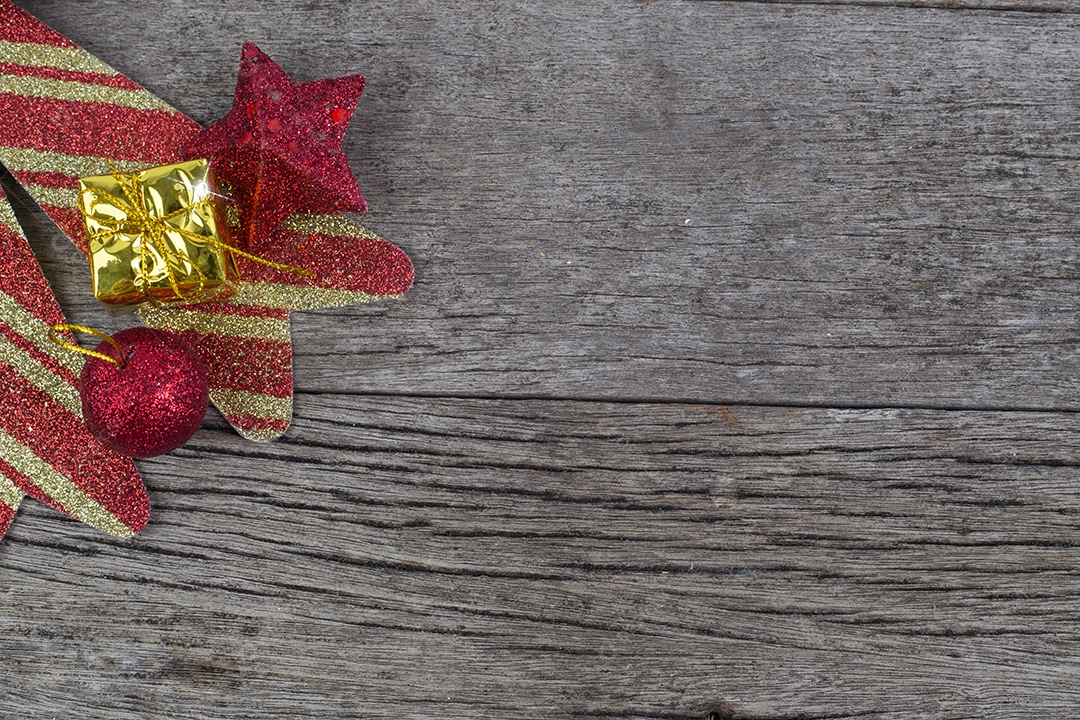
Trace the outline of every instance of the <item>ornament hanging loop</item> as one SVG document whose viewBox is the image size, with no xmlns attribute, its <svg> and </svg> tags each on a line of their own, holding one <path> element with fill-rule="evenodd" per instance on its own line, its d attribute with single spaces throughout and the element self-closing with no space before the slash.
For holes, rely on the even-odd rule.
<svg viewBox="0 0 1080 720">
<path fill-rule="evenodd" d="M 49 337 L 52 342 L 66 349 L 111 363 L 120 369 L 124 369 L 126 364 L 121 346 L 110 336 L 93 328 L 75 324 L 58 324 L 50 327 L 49 332 Z M 87 349 L 70 342 L 59 336 L 58 332 L 71 331 L 84 333 L 92 335 L 112 345 L 117 351 L 120 357 L 116 358 L 103 353 Z"/>
</svg>

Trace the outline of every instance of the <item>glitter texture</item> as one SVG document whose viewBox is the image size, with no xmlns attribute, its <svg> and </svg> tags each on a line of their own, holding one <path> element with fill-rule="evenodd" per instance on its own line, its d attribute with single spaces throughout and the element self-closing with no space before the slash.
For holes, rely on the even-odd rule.
<svg viewBox="0 0 1080 720">
<path fill-rule="evenodd" d="M 365 84 L 361 74 L 295 85 L 283 70 L 251 42 L 243 46 L 233 108 L 227 116 L 185 144 L 181 152 L 188 157 L 210 157 L 215 170 L 232 188 L 232 196 L 239 202 L 243 227 L 251 250 L 258 252 L 270 235 L 296 209 L 325 213 L 336 211 L 365 212 L 366 204 L 342 150 L 342 140 Z"/>
<path fill-rule="evenodd" d="M 23 477 L 32 478 L 35 486 L 46 494 L 55 506 L 85 523 L 120 537 L 129 537 L 135 532 L 110 513 L 98 502 L 43 460 L 32 450 L 7 433 L 0 431 L 0 457 Z"/>
<path fill-rule="evenodd" d="M 204 363 L 215 404 L 242 436 L 267 441 L 286 431 L 291 414 L 292 374 L 288 311 L 368 302 L 401 295 L 412 285 L 413 267 L 403 251 L 335 212 L 363 210 L 363 199 L 341 150 L 341 140 L 354 111 L 362 86 L 359 76 L 296 84 L 254 46 L 245 50 L 238 87 L 249 86 L 250 103 L 236 102 L 233 117 L 200 140 L 219 144 L 222 154 L 265 156 L 268 164 L 242 171 L 270 189 L 250 192 L 249 205 L 265 204 L 264 209 L 244 211 L 243 220 L 268 212 L 260 221 L 268 226 L 286 220 L 251 249 L 264 259 L 317 271 L 313 278 L 237 258 L 241 280 L 230 299 L 170 310 L 140 309 L 144 323 L 171 331 L 191 344 Z M 205 129 L 6 0 L 0 0 L 0 85 L 13 91 L 0 94 L 0 161 L 82 252 L 87 253 L 86 231 L 77 205 L 79 177 L 109 173 L 111 164 L 122 173 L 184 160 L 178 150 Z M 236 146 L 227 134 L 240 128 L 248 118 L 252 123 L 250 142 Z M 289 186 L 273 190 L 275 171 L 294 173 L 281 179 Z M 311 151 L 300 147 L 305 137 L 319 141 Z M 284 217 L 298 207 L 314 213 Z M 246 238 L 236 232 L 233 240 L 241 246 Z M 28 86 L 26 78 L 43 81 Z"/>
<path fill-rule="evenodd" d="M 99 84 L 30 76 L 7 74 L 0 77 L 0 92 L 14 93 L 43 98 L 65 99 L 78 92 L 81 97 L 92 102 L 104 103 L 144 110 L 154 109 L 161 110 L 169 110 L 165 104 L 136 91 Z"/>
<path fill-rule="evenodd" d="M 80 380 L 84 416 L 90 429 L 102 443 L 120 453 L 139 458 L 151 457 L 172 451 L 187 442 L 200 426 L 208 406 L 209 394 L 205 371 L 198 356 L 186 343 L 167 333 L 145 328 L 133 328 L 119 333 L 113 338 L 123 353 L 124 367 L 92 357 L 86 361 Z M 111 343 L 103 342 L 95 350 L 115 359 L 121 359 L 120 353 Z"/>
<path fill-rule="evenodd" d="M 0 39 L 0 62 L 29 66 L 115 77 L 119 77 L 105 64 L 80 49 L 73 47 L 64 48 L 53 45 L 40 45 L 33 42 L 15 42 Z"/>
<path fill-rule="evenodd" d="M 0 538 L 7 529 L 24 494 L 30 496 L 115 536 L 129 537 L 144 526 L 149 513 L 149 499 L 131 460 L 101 445 L 83 422 L 77 378 L 83 364 L 79 355 L 65 351 L 48 339 L 49 326 L 65 321 L 5 198 L 0 195 L 0 394 L 0 402 L 6 411 L 0 414 Z"/>
</svg>

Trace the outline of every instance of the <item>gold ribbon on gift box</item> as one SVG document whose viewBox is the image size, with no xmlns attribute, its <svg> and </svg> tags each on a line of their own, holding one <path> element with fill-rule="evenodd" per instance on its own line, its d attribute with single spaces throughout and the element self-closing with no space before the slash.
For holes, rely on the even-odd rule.
<svg viewBox="0 0 1080 720">
<path fill-rule="evenodd" d="M 233 256 L 239 256 L 275 268 L 311 276 L 311 271 L 261 258 L 229 244 L 229 229 L 221 207 L 221 195 L 207 160 L 201 159 L 121 174 L 110 162 L 111 174 L 80 179 L 79 207 L 87 229 L 94 295 L 113 310 L 126 311 L 144 302 L 155 304 L 193 304 L 227 294 L 231 281 L 238 277 Z"/>
</svg>

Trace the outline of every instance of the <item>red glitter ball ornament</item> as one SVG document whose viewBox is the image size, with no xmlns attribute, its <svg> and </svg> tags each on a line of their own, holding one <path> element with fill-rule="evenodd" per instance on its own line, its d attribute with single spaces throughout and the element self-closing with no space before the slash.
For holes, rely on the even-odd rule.
<svg viewBox="0 0 1080 720">
<path fill-rule="evenodd" d="M 167 453 L 183 445 L 199 428 L 207 410 L 209 395 L 206 372 L 197 354 L 185 341 L 166 333 L 146 328 L 130 328 L 112 337 L 122 352 L 123 367 L 94 357 L 89 357 L 79 378 L 85 423 L 103 444 L 122 454 L 139 458 L 151 457 Z M 110 342 L 102 342 L 95 351 L 119 360 L 122 356 Z"/>
</svg>

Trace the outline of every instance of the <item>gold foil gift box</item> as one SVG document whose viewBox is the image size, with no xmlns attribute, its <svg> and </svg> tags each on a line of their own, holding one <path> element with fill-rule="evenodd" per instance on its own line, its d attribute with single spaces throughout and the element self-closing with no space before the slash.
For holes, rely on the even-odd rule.
<svg viewBox="0 0 1080 720">
<path fill-rule="evenodd" d="M 94 295 L 114 313 L 128 312 L 143 303 L 166 304 L 187 304 L 201 302 L 227 293 L 236 271 L 219 191 L 208 162 L 201 159 L 128 173 L 119 173 L 81 178 L 79 185 L 79 206 L 86 224 Z"/>
</svg>

